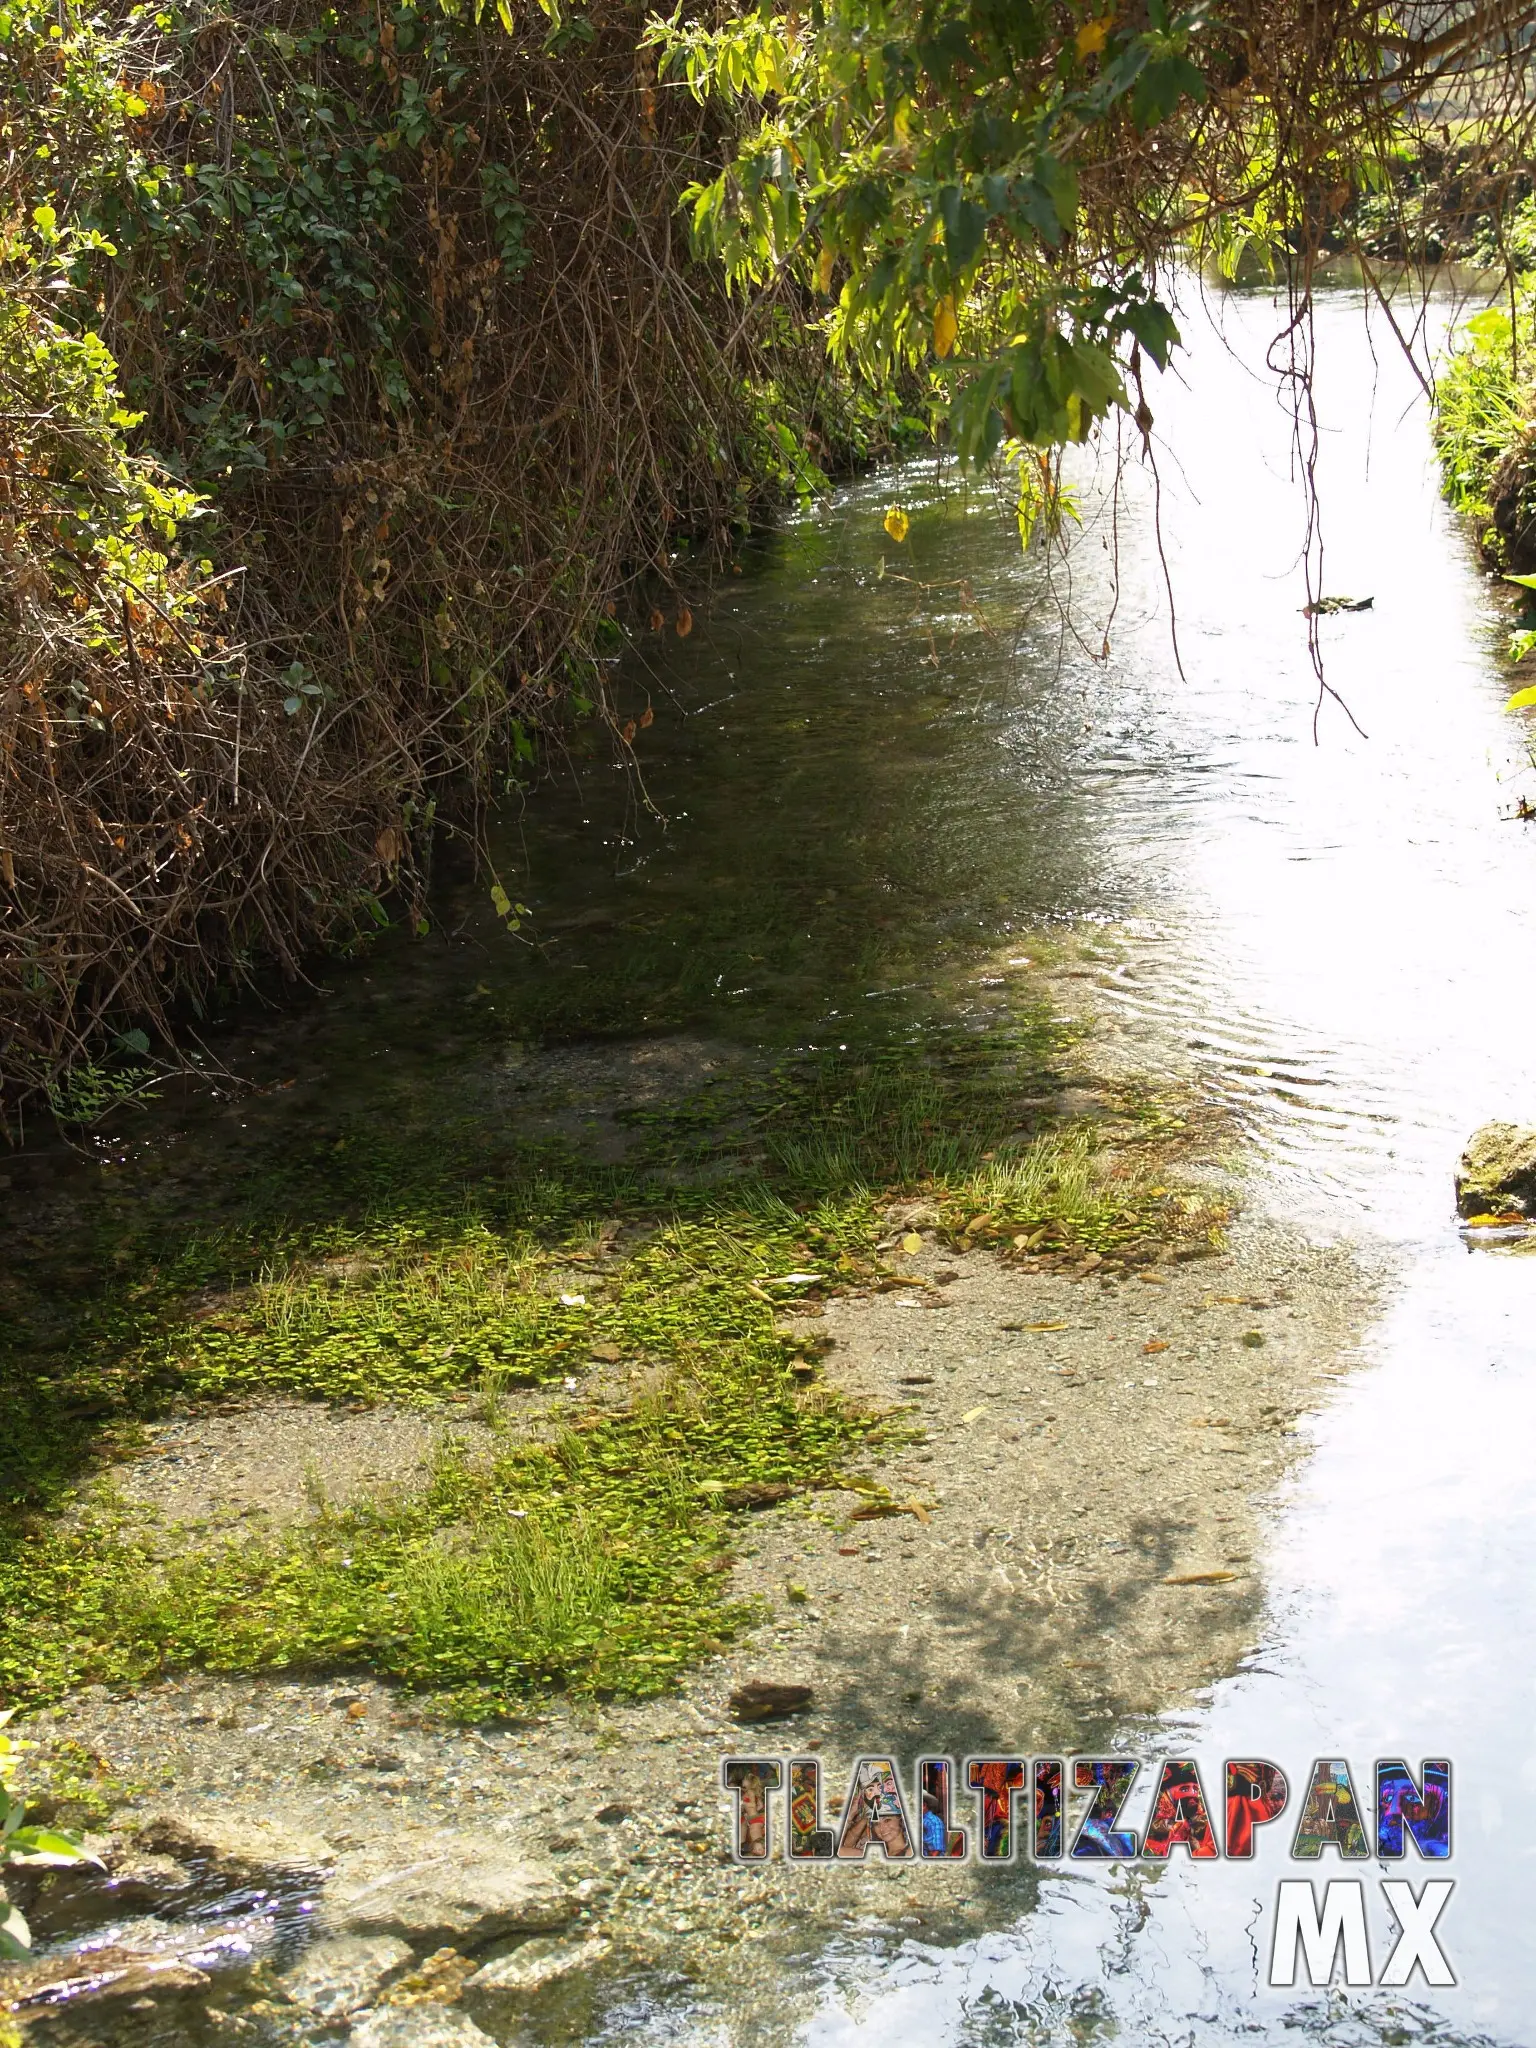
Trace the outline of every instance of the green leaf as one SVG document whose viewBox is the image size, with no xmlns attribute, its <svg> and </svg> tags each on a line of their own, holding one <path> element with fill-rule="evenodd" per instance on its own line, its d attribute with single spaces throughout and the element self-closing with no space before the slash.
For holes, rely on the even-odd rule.
<svg viewBox="0 0 1536 2048">
<path fill-rule="evenodd" d="M 83 1861 L 98 1862 L 72 1836 L 42 1827 L 22 1827 L 10 1839 L 11 1860 L 19 1861 L 75 1864 Z"/>
<path fill-rule="evenodd" d="M 17 1908 L 0 1899 L 0 1957 L 15 1960 L 26 1960 L 30 1954 L 30 1931 L 27 1922 Z"/>
<path fill-rule="evenodd" d="M 979 253 L 985 234 L 987 218 L 982 208 L 964 197 L 955 186 L 946 186 L 939 194 L 939 209 L 944 225 L 946 251 L 953 276 L 965 270 Z"/>
<path fill-rule="evenodd" d="M 1206 95 L 1204 78 L 1192 62 L 1182 56 L 1169 56 L 1149 62 L 1137 80 L 1132 99 L 1132 118 L 1139 130 L 1147 131 L 1168 117 L 1184 96 L 1202 103 Z"/>
<path fill-rule="evenodd" d="M 1504 574 L 1502 579 L 1527 590 L 1536 592 L 1536 575 L 1530 574 L 1511 574 Z"/>
</svg>

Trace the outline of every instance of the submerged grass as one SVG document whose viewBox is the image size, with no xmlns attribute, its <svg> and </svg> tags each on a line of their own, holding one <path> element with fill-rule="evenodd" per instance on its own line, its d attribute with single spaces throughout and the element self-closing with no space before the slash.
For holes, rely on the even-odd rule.
<svg viewBox="0 0 1536 2048">
<path fill-rule="evenodd" d="M 891 1053 L 792 1061 L 637 1117 L 636 1152 L 621 1168 L 510 1140 L 493 1153 L 482 1126 L 433 1113 L 324 1136 L 308 1158 L 284 1154 L 245 1190 L 245 1211 L 190 1237 L 118 1200 L 92 1227 L 109 1284 L 66 1286 L 67 1251 L 52 1243 L 8 1269 L 0 1374 L 10 1429 L 0 1533 L 0 1700 L 26 1704 L 89 1681 L 128 1682 L 194 1664 L 230 1671 L 370 1669 L 480 1714 L 508 1710 L 540 1688 L 635 1695 L 657 1690 L 753 1618 L 728 1592 L 729 1489 L 762 1480 L 802 1490 L 860 1481 L 858 1459 L 910 1425 L 853 1408 L 815 1380 L 815 1347 L 782 1320 L 787 1301 L 889 1276 L 885 1208 L 893 1194 L 919 1195 L 955 1243 L 1012 1240 L 1036 1255 L 1126 1257 L 1139 1245 L 1208 1238 L 1215 1216 L 1156 1181 L 1166 1124 L 1153 1105 L 1124 1104 L 1113 1151 L 1084 1129 L 1031 1131 L 1020 1115 L 1041 1083 L 1041 1042 L 994 1037 L 939 1059 Z M 138 1424 L 175 1409 L 281 1394 L 344 1402 L 465 1403 L 491 1436 L 450 1448 L 418 1493 L 317 1516 L 296 1532 L 234 1543 L 154 1540 L 79 1488 L 103 1458 L 131 1446 Z M 511 1427 L 513 1389 L 566 1381 L 541 1441 Z M 596 1357 L 649 1388 L 620 1407 L 594 1408 L 581 1389 Z"/>
</svg>

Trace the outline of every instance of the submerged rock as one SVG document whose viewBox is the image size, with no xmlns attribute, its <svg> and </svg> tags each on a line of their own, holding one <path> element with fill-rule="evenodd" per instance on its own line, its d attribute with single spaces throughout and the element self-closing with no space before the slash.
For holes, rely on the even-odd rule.
<svg viewBox="0 0 1536 2048">
<path fill-rule="evenodd" d="M 193 1887 L 194 1879 L 186 1867 L 167 1855 L 115 1851 L 110 1840 L 88 1837 L 85 1845 L 102 1859 L 98 1862 L 55 1867 L 39 1866 L 12 1868 L 7 1875 L 8 1891 L 27 1914 L 35 1937 L 68 1930 L 75 1932 L 129 1916 L 155 1913 L 173 1905 Z"/>
<path fill-rule="evenodd" d="M 450 1943 L 462 1949 L 484 1944 L 506 1933 L 543 1932 L 566 1925 L 579 1911 L 578 1903 L 549 1867 L 517 1858 L 495 1839 L 446 1832 L 424 1838 L 413 1856 L 403 1844 L 396 1848 L 400 1861 L 382 1866 L 373 1855 L 345 1859 L 325 1897 L 328 1923 L 336 1933 L 397 1935 L 419 1947 Z"/>
<path fill-rule="evenodd" d="M 463 2013 L 445 2008 L 384 2008 L 366 2015 L 353 2026 L 348 2048 L 494 2048 L 491 2038 Z"/>
<path fill-rule="evenodd" d="M 325 2020 L 339 2020 L 373 2003 L 388 1980 L 412 1960 L 410 1945 L 395 1936 L 369 1937 L 343 1937 L 323 1942 L 310 1949 L 294 1967 L 283 1973 L 278 1982 L 288 1998 L 308 2012 Z"/>
<path fill-rule="evenodd" d="M 231 1814 L 174 1810 L 150 1816 L 134 1831 L 140 1848 L 176 1859 L 180 1863 L 204 1868 L 237 1883 L 274 1883 L 302 1881 L 320 1876 L 336 1861 L 336 1851 L 321 1837 L 282 1829 L 257 1819 Z"/>
<path fill-rule="evenodd" d="M 571 1973 L 592 1967 L 610 1952 L 610 1942 L 594 1936 L 581 1941 L 564 1941 L 548 1938 L 536 1938 L 479 1969 L 464 1986 L 465 1996 L 526 1996 Z"/>
<path fill-rule="evenodd" d="M 1536 1216 L 1536 1129 L 1500 1122 L 1489 1122 L 1473 1133 L 1462 1155 L 1456 1177 L 1457 1207 L 1463 1217 L 1511 1212 Z"/>
<path fill-rule="evenodd" d="M 105 1938 L 87 1938 L 62 1951 L 0 1967 L 0 2010 L 7 2006 L 19 2014 L 33 2014 L 55 2008 L 185 1993 L 206 1989 L 212 1981 L 205 1966 L 225 1960 L 210 1949 L 204 1932 L 202 1946 L 198 1945 L 199 1930 L 179 1929 L 152 1917 L 122 1923 Z"/>
</svg>

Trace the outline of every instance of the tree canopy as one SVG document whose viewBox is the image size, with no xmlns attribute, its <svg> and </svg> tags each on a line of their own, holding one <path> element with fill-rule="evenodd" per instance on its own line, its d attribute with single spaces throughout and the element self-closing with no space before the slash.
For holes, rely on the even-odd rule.
<svg viewBox="0 0 1536 2048">
<path fill-rule="evenodd" d="M 1303 304 L 1320 254 L 1349 247 L 1375 276 L 1379 250 L 1422 265 L 1444 253 L 1434 225 L 1448 204 L 1479 220 L 1498 253 L 1512 208 L 1529 192 L 1532 32 L 1529 10 L 1512 2 L 1381 5 L 1341 0 L 1239 0 L 1182 7 L 1152 0 L 1117 8 L 1096 0 L 813 0 L 807 12 L 764 6 L 704 22 L 681 9 L 652 28 L 665 81 L 736 111 L 736 146 L 718 173 L 687 192 L 695 243 L 723 263 L 734 286 L 759 298 L 792 285 L 822 304 L 832 353 L 878 383 L 900 366 L 929 368 L 959 458 L 981 463 L 1008 440 L 1040 449 L 1082 439 L 1116 406 L 1149 424 L 1142 360 L 1164 367 L 1177 336 L 1165 280 L 1178 258 L 1214 262 L 1232 276 L 1252 253 L 1284 266 Z"/>
</svg>

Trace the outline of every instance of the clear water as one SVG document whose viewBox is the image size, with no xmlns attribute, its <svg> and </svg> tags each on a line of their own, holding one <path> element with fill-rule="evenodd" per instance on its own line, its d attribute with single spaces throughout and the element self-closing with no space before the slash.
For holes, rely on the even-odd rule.
<svg viewBox="0 0 1536 2048">
<path fill-rule="evenodd" d="M 1536 2042 L 1536 1957 L 1524 1888 L 1536 1848 L 1532 1641 L 1536 1639 L 1536 1261 L 1467 1252 L 1451 1217 L 1451 1171 L 1465 1135 L 1488 1116 L 1536 1119 L 1525 1024 L 1536 1008 L 1536 845 L 1505 811 L 1524 744 L 1495 655 L 1498 617 L 1472 551 L 1437 498 L 1423 396 L 1389 336 L 1345 293 L 1319 311 L 1325 590 L 1375 605 L 1322 623 L 1329 676 L 1369 738 L 1325 704 L 1315 745 L 1300 555 L 1304 518 L 1287 412 L 1263 363 L 1281 316 L 1265 296 L 1189 305 L 1181 369 L 1153 394 L 1162 464 L 1162 543 L 1178 609 L 1178 673 L 1147 473 L 1131 461 L 1110 523 L 1111 465 L 1083 463 L 1069 616 L 990 498 L 969 500 L 926 462 L 852 486 L 760 548 L 685 640 L 655 639 L 613 676 L 623 713 L 655 707 L 632 779 L 597 754 L 573 760 L 497 843 L 501 879 L 532 911 L 537 950 L 495 925 L 483 881 L 443 885 L 432 940 L 328 973 L 329 1000 L 243 1032 L 221 1050 L 263 1080 L 298 1071 L 293 1092 L 212 1112 L 238 1145 L 349 1108 L 375 1113 L 464 1086 L 496 1033 L 687 1032 L 830 1043 L 958 1001 L 952 969 L 1018 931 L 1102 921 L 1134 936 L 1128 960 L 1104 970 L 1099 1001 L 1137 1064 L 1196 1080 L 1239 1114 L 1260 1167 L 1256 1200 L 1316 1233 L 1387 1253 L 1393 1278 L 1359 1366 L 1323 1413 L 1272 1533 L 1266 1642 L 1169 1740 L 1206 1758 L 1259 1753 L 1301 1769 L 1313 1755 L 1450 1755 L 1457 1769 L 1456 1895 L 1442 1924 L 1458 1987 L 1402 1996 L 1269 1993 L 1249 1933 L 1287 1867 L 1278 1841 L 1253 1866 L 1043 1881 L 1036 1907 L 957 1950 L 878 1946 L 851 1935 L 813 1963 L 783 1963 L 788 2031 L 809 2044 L 1356 2041 Z M 613 2036 L 734 2040 L 754 2031 L 750 2013 L 641 2002 L 611 2020 Z M 898 500 L 913 516 L 906 546 L 885 539 L 880 514 Z M 195 1101 L 174 1112 L 203 1145 L 217 1128 Z"/>
<path fill-rule="evenodd" d="M 1532 843 L 1504 811 L 1522 740 L 1505 713 L 1484 576 L 1437 498 L 1421 393 L 1387 336 L 1367 330 L 1358 300 L 1342 296 L 1321 309 L 1319 398 L 1328 593 L 1375 599 L 1373 610 L 1324 622 L 1328 675 L 1369 737 L 1325 705 L 1315 746 L 1299 555 L 1303 515 L 1286 412 L 1260 365 L 1278 316 L 1267 299 L 1235 298 L 1192 316 L 1183 379 L 1159 393 L 1164 547 L 1177 603 L 1184 679 L 1175 671 L 1146 479 L 1129 478 L 1120 506 L 1118 615 L 1107 662 L 1037 621 L 990 643 L 952 599 L 934 681 L 966 687 L 994 662 L 992 708 L 905 797 L 954 865 L 995 846 L 989 870 L 1015 916 L 1136 917 L 1143 940 L 1102 994 L 1147 1062 L 1198 1074 L 1242 1114 L 1266 1168 L 1263 1200 L 1316 1232 L 1394 1248 L 1389 1304 L 1346 1391 L 1312 1423 L 1314 1444 L 1277 1522 L 1268 1560 L 1271 1603 L 1264 1647 L 1178 1735 L 1202 1757 L 1267 1754 L 1300 1769 L 1314 1755 L 1451 1755 L 1458 1772 L 1455 1894 L 1441 1927 L 1460 1982 L 1448 1992 L 1291 1994 L 1267 1990 L 1259 1948 L 1283 1861 L 1117 1880 L 1047 1879 L 1029 1917 L 961 1950 L 874 1962 L 854 1944 L 826 1960 L 801 2037 L 810 2043 L 1276 2040 L 1536 2040 L 1536 1946 L 1526 1934 L 1536 1817 L 1531 1644 L 1536 1627 L 1536 1339 L 1531 1316 L 1536 1267 L 1520 1257 L 1470 1256 L 1452 1226 L 1449 1177 L 1464 1136 L 1485 1117 L 1536 1115 L 1523 1023 L 1536 997 Z M 911 554 L 933 581 L 968 577 L 1002 621 L 1032 593 L 982 516 L 915 521 Z M 1107 610 L 1110 566 L 1095 477 L 1085 476 L 1073 595 L 1081 628 Z M 822 523 L 854 579 L 881 495 L 919 496 L 909 477 L 848 493 Z M 910 673 L 924 645 L 912 631 L 896 660 Z"/>
</svg>

